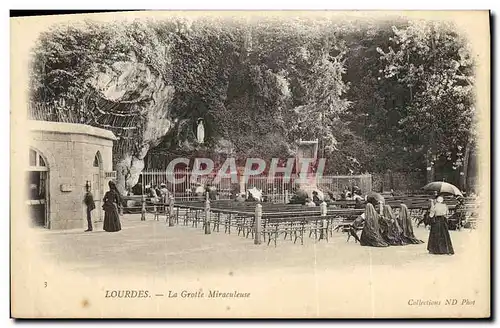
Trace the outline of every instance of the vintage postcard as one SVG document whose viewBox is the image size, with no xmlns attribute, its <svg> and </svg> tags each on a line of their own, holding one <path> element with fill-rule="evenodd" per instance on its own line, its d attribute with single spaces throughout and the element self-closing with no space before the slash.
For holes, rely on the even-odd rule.
<svg viewBox="0 0 500 328">
<path fill-rule="evenodd" d="M 11 316 L 15 318 L 487 318 L 491 316 L 490 235 L 490 17 L 489 11 L 148 11 L 21 17 L 11 18 L 11 181 L 22 181 L 11 188 Z"/>
</svg>

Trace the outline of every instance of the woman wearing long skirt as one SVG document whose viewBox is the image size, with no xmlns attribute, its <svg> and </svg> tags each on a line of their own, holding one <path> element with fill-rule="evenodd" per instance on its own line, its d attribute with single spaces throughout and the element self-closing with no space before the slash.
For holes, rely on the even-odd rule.
<svg viewBox="0 0 500 328">
<path fill-rule="evenodd" d="M 430 254 L 447 254 L 451 255 L 454 254 L 454 250 L 452 244 L 450 235 L 448 230 L 446 216 L 448 212 L 448 208 L 446 204 L 443 203 L 443 197 L 439 196 L 436 201 L 436 203 L 431 210 L 429 216 L 431 219 L 431 225 L 428 243 L 428 247 L 427 248 Z"/>
<path fill-rule="evenodd" d="M 399 224 L 403 231 L 402 234 L 403 239 L 406 243 L 411 244 L 419 244 L 424 243 L 423 241 L 416 238 L 414 234 L 412 224 L 407 206 L 405 204 L 401 204 L 400 209 L 400 213 L 398 218 Z"/>
<path fill-rule="evenodd" d="M 395 246 L 401 246 L 406 244 L 402 236 L 403 231 L 395 217 L 389 204 L 383 207 L 383 216 L 380 220 L 380 224 L 382 233 L 382 236 L 386 242 L 390 245 Z"/>
<path fill-rule="evenodd" d="M 103 229 L 108 232 L 116 232 L 121 230 L 121 225 L 119 217 L 119 208 L 121 205 L 121 198 L 119 193 L 114 182 L 110 181 L 108 184 L 110 189 L 105 195 L 103 200 L 104 202 L 103 208 L 105 212 L 104 222 L 103 225 Z"/>
<path fill-rule="evenodd" d="M 384 247 L 388 247 L 389 246 L 384 240 L 380 234 L 379 218 L 377 213 L 374 207 L 371 203 L 367 203 L 365 210 L 364 224 L 360 239 L 360 246 Z"/>
</svg>

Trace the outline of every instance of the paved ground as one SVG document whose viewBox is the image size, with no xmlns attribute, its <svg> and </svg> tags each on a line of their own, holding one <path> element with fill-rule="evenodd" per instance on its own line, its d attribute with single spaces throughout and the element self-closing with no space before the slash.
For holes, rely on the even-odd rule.
<svg viewBox="0 0 500 328">
<path fill-rule="evenodd" d="M 168 227 L 164 222 L 153 221 L 151 215 L 146 222 L 140 222 L 140 215 L 127 215 L 121 218 L 123 230 L 117 233 L 98 231 L 84 234 L 83 229 L 70 231 L 37 230 L 38 238 L 28 245 L 40 249 L 46 261 L 55 261 L 61 269 L 45 269 L 43 279 L 53 286 L 58 283 L 62 286 L 44 308 L 38 310 L 60 315 L 61 308 L 67 308 L 66 312 L 80 315 L 130 317 L 210 317 L 227 317 L 269 316 L 273 317 L 350 316 L 358 317 L 429 316 L 473 316 L 487 314 L 489 286 L 486 262 L 490 256 L 476 252 L 482 240 L 478 230 L 450 231 L 456 254 L 452 256 L 428 255 L 425 244 L 382 248 L 362 247 L 352 240 L 347 243 L 345 234 L 337 233 L 327 242 L 305 238 L 304 245 L 296 244 L 288 240 L 280 240 L 278 246 L 254 245 L 252 239 L 222 232 L 205 235 L 202 229 L 182 226 Z M 203 289 L 206 294 L 211 289 L 251 292 L 251 297 L 243 299 L 199 299 L 167 298 L 169 290 L 177 291 L 186 290 L 195 291 Z M 106 289 L 149 289 L 154 297 L 144 301 L 121 300 L 119 304 L 104 297 Z M 446 298 L 469 299 L 475 300 L 475 306 L 444 307 Z M 440 300 L 443 305 L 436 307 L 410 305 L 412 299 Z M 421 227 L 415 230 L 415 235 L 427 243 L 428 231 Z M 80 303 L 87 300 L 92 304 L 81 313 Z M 49 289 L 41 288 L 40 295 L 46 297 Z M 68 286 L 82 286 L 77 293 Z M 483 251 L 488 246 L 481 244 Z M 163 297 L 153 294 L 164 293 Z"/>
<path fill-rule="evenodd" d="M 424 244 L 399 247 L 379 248 L 362 247 L 351 239 L 348 243 L 344 234 L 336 232 L 329 240 L 316 242 L 312 238 L 304 237 L 304 245 L 296 244 L 281 237 L 276 248 L 271 244 L 254 245 L 251 237 L 245 238 L 234 233 L 230 235 L 223 232 L 213 232 L 209 235 L 205 235 L 202 229 L 182 226 L 169 227 L 163 222 L 153 221 L 150 216 L 147 221 L 140 221 L 140 215 L 124 215 L 122 219 L 123 230 L 116 233 L 103 232 L 98 225 L 95 232 L 85 233 L 81 230 L 63 231 L 41 231 L 39 242 L 43 253 L 51 257 L 56 257 L 59 263 L 68 263 L 73 270 L 95 273 L 109 271 L 144 272 L 151 273 L 156 272 L 179 273 L 197 270 L 211 271 L 260 270 L 279 268 L 283 269 L 306 270 L 313 266 L 320 269 L 368 265 L 388 265 L 396 267 L 413 264 L 426 265 L 444 265 L 461 256 L 469 238 L 475 237 L 475 231 L 450 231 L 456 253 L 454 257 L 429 255 L 425 249 L 429 231 L 422 227 L 414 229 L 416 236 L 426 242 Z"/>
</svg>

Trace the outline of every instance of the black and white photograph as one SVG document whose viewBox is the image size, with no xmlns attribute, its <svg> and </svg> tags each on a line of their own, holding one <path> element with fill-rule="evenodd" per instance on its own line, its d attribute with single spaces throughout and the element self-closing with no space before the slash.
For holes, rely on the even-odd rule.
<svg viewBox="0 0 500 328">
<path fill-rule="evenodd" d="M 490 12 L 480 11 L 146 11 L 52 15 L 11 18 L 11 316 L 15 318 L 402 318 L 487 318 L 491 316 L 490 237 Z"/>
</svg>

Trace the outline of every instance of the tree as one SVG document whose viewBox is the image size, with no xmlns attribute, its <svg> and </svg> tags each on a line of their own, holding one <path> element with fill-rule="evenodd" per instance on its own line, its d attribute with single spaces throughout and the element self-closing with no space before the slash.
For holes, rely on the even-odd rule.
<svg viewBox="0 0 500 328">
<path fill-rule="evenodd" d="M 404 171 L 416 169 L 407 165 L 408 162 L 418 162 L 418 158 L 412 158 L 413 153 L 404 151 L 407 142 L 397 133 L 397 123 L 400 117 L 397 109 L 405 104 L 406 94 L 405 88 L 396 81 L 381 78 L 380 73 L 385 67 L 385 62 L 380 60 L 380 55 L 377 51 L 377 47 L 387 48 L 393 35 L 392 26 L 405 27 L 406 21 L 392 21 L 388 22 L 364 22 L 344 29 L 340 36 L 346 43 L 347 48 L 346 61 L 346 72 L 344 79 L 349 87 L 345 96 L 351 103 L 350 109 L 341 115 L 341 119 L 354 134 L 363 139 L 363 149 L 366 153 L 375 154 L 369 161 L 363 163 L 366 170 L 372 172 L 384 172 L 389 169 L 395 171 Z"/>
<path fill-rule="evenodd" d="M 34 50 L 32 66 L 31 95 L 32 101 L 43 106 L 34 106 L 43 111 L 34 117 L 55 121 L 63 121 L 88 124 L 113 131 L 118 138 L 118 142 L 114 146 L 114 163 L 117 170 L 118 186 L 122 192 L 135 184 L 144 165 L 143 160 L 150 147 L 157 145 L 163 136 L 171 128 L 171 117 L 169 111 L 173 90 L 169 83 L 169 74 L 171 70 L 170 54 L 168 43 L 164 43 L 149 22 L 135 21 L 127 25 L 119 24 L 100 24 L 86 22 L 80 26 L 58 26 L 43 34 Z"/>
<path fill-rule="evenodd" d="M 330 155 L 336 148 L 335 132 L 333 125 L 339 118 L 339 114 L 347 109 L 349 102 L 343 97 L 347 88 L 343 80 L 345 47 L 341 40 L 335 37 L 336 26 L 329 21 L 312 20 L 303 18 L 285 20 L 276 22 L 272 18 L 262 20 L 251 27 L 248 65 L 253 65 L 253 69 L 262 72 L 255 81 L 255 85 L 266 88 L 255 88 L 266 100 L 265 105 L 259 105 L 274 114 L 267 116 L 261 112 L 262 117 L 270 117 L 269 121 L 274 123 L 274 131 L 281 131 L 287 143 L 289 153 L 293 153 L 299 139 L 320 139 L 320 148 Z"/>
<path fill-rule="evenodd" d="M 419 21 L 410 23 L 408 27 L 403 29 L 393 28 L 394 34 L 387 50 L 377 49 L 385 66 L 382 73 L 385 79 L 395 81 L 404 87 L 408 96 L 404 104 L 396 109 L 400 118 L 397 125 L 398 131 L 407 142 L 409 149 L 424 153 L 426 160 L 429 180 L 434 179 L 434 167 L 439 156 L 443 155 L 450 159 L 452 153 L 463 154 L 461 151 L 470 140 L 474 110 L 473 84 L 474 80 L 473 71 L 474 65 L 466 41 L 458 34 L 453 26 L 445 23 Z"/>
<path fill-rule="evenodd" d="M 465 41 L 450 27 L 397 21 L 393 30 L 390 24 L 346 25 L 342 22 L 299 17 L 283 19 L 267 17 L 249 21 L 233 18 L 216 19 L 210 18 L 175 18 L 158 21 L 136 21 L 126 24 L 100 24 L 88 22 L 78 26 L 58 26 L 43 34 L 34 50 L 31 86 L 33 106 L 31 116 L 40 119 L 84 123 L 112 130 L 120 139 L 114 146 L 114 164 L 122 191 L 134 185 L 144 165 L 144 157 L 152 149 L 171 154 L 203 154 L 216 157 L 230 149 L 236 157 L 286 157 L 293 155 L 299 139 L 318 139 L 329 171 L 343 174 L 391 170 L 409 170 L 407 163 L 422 161 L 429 152 L 429 161 L 442 155 L 458 166 L 468 163 L 462 159 L 472 141 L 472 63 Z M 194 133 L 199 118 L 205 121 L 205 143 L 199 144 Z"/>
</svg>

